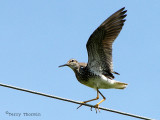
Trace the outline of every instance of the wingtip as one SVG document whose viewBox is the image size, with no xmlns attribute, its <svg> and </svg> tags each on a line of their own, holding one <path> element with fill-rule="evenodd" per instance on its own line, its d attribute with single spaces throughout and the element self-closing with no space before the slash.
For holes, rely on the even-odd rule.
<svg viewBox="0 0 160 120">
<path fill-rule="evenodd" d="M 121 7 L 123 8 L 119 9 L 119 11 L 124 11 L 125 9 L 125 7 Z"/>
<path fill-rule="evenodd" d="M 127 11 L 126 9 L 125 11 L 125 7 L 122 8 L 118 11 L 122 11 L 124 13 L 128 12 Z"/>
<path fill-rule="evenodd" d="M 124 14 L 128 11 L 126 10 L 122 11 L 122 14 L 126 15 L 128 14 Z"/>
<path fill-rule="evenodd" d="M 123 10 L 126 8 L 124 7 L 120 8 Z"/>
<path fill-rule="evenodd" d="M 118 11 L 111 15 L 112 17 L 112 15 L 116 15 L 120 14 L 123 15 L 121 14 L 126 15 L 128 14 L 124 14 L 128 11 L 124 9 L 126 8 L 124 7 L 118 10 Z"/>
</svg>

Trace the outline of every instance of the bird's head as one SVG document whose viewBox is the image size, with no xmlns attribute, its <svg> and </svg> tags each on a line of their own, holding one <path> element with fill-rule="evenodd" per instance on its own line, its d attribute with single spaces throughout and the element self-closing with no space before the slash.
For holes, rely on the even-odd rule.
<svg viewBox="0 0 160 120">
<path fill-rule="evenodd" d="M 78 69 L 79 65 L 77 60 L 73 59 L 70 59 L 66 64 L 58 66 L 61 67 L 68 66 L 69 67 L 73 70 L 74 70 Z"/>
</svg>

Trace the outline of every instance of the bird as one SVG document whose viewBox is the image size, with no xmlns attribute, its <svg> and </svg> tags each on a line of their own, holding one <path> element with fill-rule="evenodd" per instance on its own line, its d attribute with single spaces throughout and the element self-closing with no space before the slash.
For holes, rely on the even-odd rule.
<svg viewBox="0 0 160 120">
<path fill-rule="evenodd" d="M 114 13 L 109 17 L 92 33 L 87 42 L 86 46 L 88 54 L 88 63 L 85 63 L 79 62 L 75 59 L 70 59 L 66 64 L 58 66 L 61 67 L 67 66 L 69 67 L 73 70 L 77 79 L 80 83 L 96 90 L 97 94 L 96 98 L 81 102 L 82 103 L 78 108 L 87 103 L 99 99 L 99 94 L 104 98 L 94 106 L 97 113 L 97 108 L 99 111 L 99 104 L 106 100 L 106 99 L 103 94 L 98 90 L 101 89 L 122 89 L 126 88 L 128 84 L 115 80 L 114 74 L 120 75 L 119 73 L 114 71 L 113 69 L 112 54 L 112 44 L 119 34 L 126 20 L 125 17 L 127 16 L 125 8 L 125 6 Z"/>
</svg>

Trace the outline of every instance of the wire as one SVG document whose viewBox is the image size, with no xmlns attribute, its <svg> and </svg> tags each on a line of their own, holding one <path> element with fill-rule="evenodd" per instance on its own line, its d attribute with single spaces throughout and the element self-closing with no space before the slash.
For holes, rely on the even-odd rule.
<svg viewBox="0 0 160 120">
<path fill-rule="evenodd" d="M 70 99 L 62 98 L 60 97 L 47 94 L 34 91 L 30 90 L 17 87 L 5 84 L 0 83 L 0 87 L 1 86 L 14 89 L 22 91 L 27 92 L 34 94 L 35 94 L 47 97 L 56 99 L 69 102 L 77 104 L 83 104 L 79 101 L 75 101 Z M 153 120 L 153 119 L 145 117 L 132 114 L 128 113 L 115 110 L 102 107 L 99 107 L 99 109 L 106 111 L 112 112 L 128 116 L 141 119 L 146 120 Z M 87 106 L 92 108 L 93 107 L 94 109 L 94 105 L 88 104 L 84 104 L 82 105 Z"/>
</svg>

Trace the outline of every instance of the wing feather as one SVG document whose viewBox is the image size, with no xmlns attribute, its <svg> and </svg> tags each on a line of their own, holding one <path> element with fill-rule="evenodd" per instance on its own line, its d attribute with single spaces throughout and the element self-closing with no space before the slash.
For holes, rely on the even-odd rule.
<svg viewBox="0 0 160 120">
<path fill-rule="evenodd" d="M 109 77 L 114 78 L 113 74 L 111 73 L 115 73 L 118 74 L 118 73 L 113 71 L 112 54 L 112 44 L 120 32 L 124 24 L 125 20 L 124 18 L 128 15 L 124 14 L 128 11 L 123 9 L 125 9 L 126 8 L 122 8 L 116 12 L 103 22 L 93 33 L 90 37 L 86 45 L 88 53 L 88 62 L 87 66 L 90 70 L 96 74 L 102 73 L 103 74 Z"/>
</svg>

